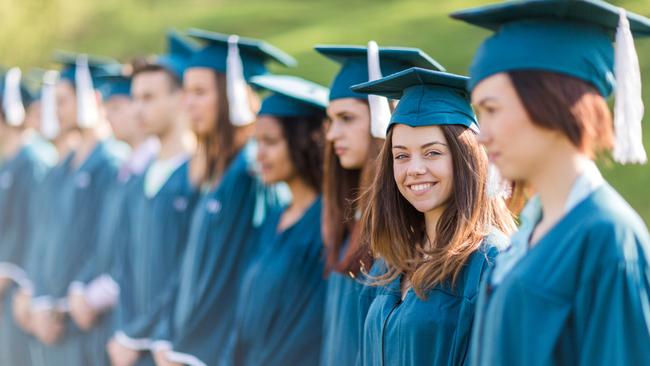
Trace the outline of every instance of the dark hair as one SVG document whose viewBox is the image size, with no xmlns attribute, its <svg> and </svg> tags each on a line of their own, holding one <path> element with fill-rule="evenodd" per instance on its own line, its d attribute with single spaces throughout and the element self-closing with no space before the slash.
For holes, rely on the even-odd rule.
<svg viewBox="0 0 650 366">
<path fill-rule="evenodd" d="M 612 148 L 614 139 L 611 113 L 605 100 L 592 85 L 580 79 L 570 76 L 553 72 L 532 70 L 508 71 L 509 77 L 529 117 L 536 126 L 561 132 L 580 150 L 592 157 Z"/>
<path fill-rule="evenodd" d="M 322 192 L 323 166 L 324 135 L 323 122 L 326 114 L 324 114 L 305 117 L 286 117 L 278 118 L 282 131 L 283 136 L 286 140 L 290 159 L 298 175 L 313 189 L 318 192 Z"/>
<path fill-rule="evenodd" d="M 225 73 L 213 71 L 217 97 L 217 117 L 210 132 L 198 136 L 198 149 L 203 150 L 206 157 L 201 180 L 201 183 L 216 182 L 221 178 L 225 171 L 254 131 L 254 124 L 241 127 L 236 127 L 231 123 L 230 118 L 229 105 L 227 95 L 227 81 Z M 247 87 L 249 100 L 252 112 L 256 112 L 259 108 L 259 100 L 257 96 L 250 86 Z M 237 131 L 241 131 L 245 136 L 238 136 Z"/>
<path fill-rule="evenodd" d="M 366 161 L 361 169 L 344 169 L 335 153 L 333 143 L 326 144 L 324 162 L 323 206 L 322 225 L 323 240 L 326 250 L 326 273 L 333 271 L 356 276 L 363 268 L 368 268 L 372 263 L 372 257 L 368 248 L 361 240 L 361 230 L 358 224 L 359 217 L 356 212 L 362 212 L 368 203 L 361 197 L 363 192 L 369 188 L 374 178 L 377 157 L 382 143 L 381 139 L 371 138 Z M 346 238 L 349 242 L 343 251 Z M 367 103 L 367 100 L 360 100 Z"/>
<path fill-rule="evenodd" d="M 448 280 L 453 284 L 470 256 L 480 247 L 483 240 L 493 227 L 505 233 L 513 231 L 515 227 L 514 221 L 502 198 L 489 198 L 487 193 L 488 161 L 486 153 L 477 140 L 474 132 L 461 125 L 440 125 L 452 157 L 453 173 L 453 190 L 437 225 L 435 241 L 430 248 L 425 247 L 427 240 L 424 214 L 418 211 L 400 193 L 394 178 L 392 147 L 392 129 L 388 134 L 378 159 L 377 173 L 371 189 L 366 192 L 368 205 L 362 217 L 362 239 L 368 243 L 374 255 L 383 259 L 387 266 L 387 272 L 380 276 L 371 278 L 371 285 L 384 285 L 394 280 L 401 274 L 408 274 L 413 289 L 420 298 L 426 298 L 426 292 L 438 284 Z"/>
<path fill-rule="evenodd" d="M 168 80 L 170 88 L 170 91 L 176 91 L 182 88 L 182 82 L 176 73 L 161 65 L 154 62 L 145 61 L 140 59 L 136 60 L 138 61 L 133 61 L 132 65 L 133 69 L 132 78 L 135 78 L 137 75 L 147 73 L 156 73 L 161 72 L 165 74 Z"/>
</svg>

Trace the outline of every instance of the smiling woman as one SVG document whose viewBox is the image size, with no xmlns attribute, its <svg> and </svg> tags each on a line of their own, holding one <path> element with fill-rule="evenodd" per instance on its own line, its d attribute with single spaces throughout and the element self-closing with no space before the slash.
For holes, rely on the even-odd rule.
<svg viewBox="0 0 650 366">
<path fill-rule="evenodd" d="M 354 90 L 400 99 L 391 119 L 387 137 L 378 159 L 378 171 L 367 199 L 369 204 L 361 220 L 363 239 L 369 242 L 373 254 L 379 259 L 370 271 L 370 284 L 378 287 L 377 291 L 366 291 L 361 299 L 371 303 L 364 327 L 361 365 L 393 364 L 406 365 L 462 365 L 467 357 L 476 296 L 484 271 L 490 267 L 504 240 L 503 234 L 513 230 L 514 223 L 502 199 L 487 197 L 487 157 L 477 140 L 477 125 L 464 88 L 466 77 L 439 72 L 413 68 L 360 86 Z"/>
</svg>

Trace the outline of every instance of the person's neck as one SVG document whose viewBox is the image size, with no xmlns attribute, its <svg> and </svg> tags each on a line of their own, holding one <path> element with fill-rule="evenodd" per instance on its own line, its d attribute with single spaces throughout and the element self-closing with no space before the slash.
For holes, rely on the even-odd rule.
<svg viewBox="0 0 650 366">
<path fill-rule="evenodd" d="M 424 213 L 425 222 L 426 240 L 427 242 L 424 243 L 425 247 L 428 248 L 434 245 L 436 241 L 437 235 L 437 229 L 438 223 L 446 206 L 441 206 L 433 209 Z"/>
<path fill-rule="evenodd" d="M 165 160 L 184 154 L 190 155 L 194 152 L 196 144 L 189 129 L 182 123 L 178 122 L 173 124 L 171 128 L 158 136 L 160 143 L 160 150 L 158 156 L 159 160 Z"/>
<path fill-rule="evenodd" d="M 80 132 L 76 129 L 71 129 L 66 131 L 62 131 L 52 142 L 57 151 L 60 161 L 63 161 L 70 152 L 75 151 L 79 144 L 80 140 Z"/>
<path fill-rule="evenodd" d="M 542 206 L 543 217 L 543 221 L 550 224 L 554 223 L 564 215 L 566 203 L 574 183 L 578 177 L 584 170 L 589 161 L 587 157 L 576 151 L 563 154 L 554 154 L 545 159 L 542 165 L 535 169 L 535 174 L 527 180 L 533 188 L 539 195 Z"/>
<path fill-rule="evenodd" d="M 286 182 L 288 186 L 291 193 L 292 199 L 288 210 L 303 212 L 309 208 L 317 198 L 318 193 L 302 179 L 298 177 L 294 177 Z"/>
<path fill-rule="evenodd" d="M 137 151 L 147 140 L 147 136 L 142 136 L 132 137 L 129 141 L 125 141 L 130 147 L 133 152 Z"/>
<path fill-rule="evenodd" d="M 97 145 L 104 137 L 102 132 L 97 128 L 84 128 L 80 130 L 80 139 L 75 153 L 74 160 L 74 165 L 77 167 L 81 166 L 87 159 L 91 153 Z"/>
<path fill-rule="evenodd" d="M 26 143 L 32 131 L 18 128 L 7 128 L 3 133 L 5 134 L 4 139 L 5 140 L 2 146 L 2 155 L 5 159 L 9 159 L 13 158 Z"/>
</svg>

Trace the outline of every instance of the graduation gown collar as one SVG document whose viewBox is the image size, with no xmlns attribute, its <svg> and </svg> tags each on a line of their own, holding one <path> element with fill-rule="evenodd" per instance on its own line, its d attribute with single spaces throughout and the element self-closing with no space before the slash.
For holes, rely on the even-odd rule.
<svg viewBox="0 0 650 366">
<path fill-rule="evenodd" d="M 504 278 L 517 263 L 528 253 L 530 238 L 535 228 L 542 218 L 542 205 L 539 195 L 534 195 L 522 210 L 520 217 L 520 228 L 512 235 L 510 246 L 507 250 L 497 257 L 495 265 L 491 275 L 491 285 L 495 286 L 501 283 Z M 560 221 L 570 213 L 577 206 L 604 184 L 604 180 L 595 163 L 589 161 L 584 170 L 578 177 L 572 186 L 565 207 L 565 213 L 563 217 Z"/>
</svg>

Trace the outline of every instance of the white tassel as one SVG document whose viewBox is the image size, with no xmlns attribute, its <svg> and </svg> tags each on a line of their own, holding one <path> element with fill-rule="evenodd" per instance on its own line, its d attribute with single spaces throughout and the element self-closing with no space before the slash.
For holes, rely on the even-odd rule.
<svg viewBox="0 0 650 366">
<path fill-rule="evenodd" d="M 387 98 L 372 94 L 368 96 L 369 102 L 371 122 L 371 135 L 376 138 L 385 139 L 388 126 L 390 122 L 391 114 Z M 375 41 L 370 41 L 368 44 L 368 59 L 369 81 L 373 81 L 382 78 L 378 45 Z"/>
<path fill-rule="evenodd" d="M 41 132 L 44 137 L 49 140 L 53 140 L 59 135 L 60 129 L 56 107 L 56 83 L 58 79 L 58 71 L 50 70 L 45 73 L 43 77 L 43 82 L 41 102 L 42 113 L 41 114 Z"/>
<path fill-rule="evenodd" d="M 21 126 L 24 122 L 25 118 L 25 110 L 22 99 L 20 87 L 21 81 L 21 71 L 17 66 L 9 70 L 5 76 L 5 80 L 3 98 L 3 108 L 5 116 L 5 119 L 8 125 L 15 127 Z"/>
<path fill-rule="evenodd" d="M 642 120 L 644 112 L 644 107 L 641 95 L 641 78 L 638 58 L 625 9 L 619 8 L 619 22 L 616 35 L 615 52 L 615 75 L 616 81 L 614 114 L 615 142 L 613 157 L 616 162 L 623 164 L 633 163 L 642 164 L 647 163 L 647 156 L 643 146 L 642 133 Z"/>
<path fill-rule="evenodd" d="M 93 86 L 93 82 L 88 64 L 88 59 L 86 55 L 78 55 L 76 62 L 75 78 L 77 102 L 77 122 L 79 127 L 84 128 L 91 128 L 97 125 L 99 117 L 98 107 L 95 90 Z"/>
<path fill-rule="evenodd" d="M 238 43 L 239 37 L 236 35 L 231 35 L 228 40 L 228 51 L 226 63 L 227 95 L 229 106 L 229 115 L 231 123 L 235 126 L 243 126 L 253 123 L 256 116 L 252 113 L 248 95 L 247 84 L 244 76 L 242 60 L 239 53 Z"/>
<path fill-rule="evenodd" d="M 487 191 L 488 198 L 501 198 L 506 199 L 510 197 L 512 193 L 510 186 L 507 180 L 503 178 L 498 169 L 494 164 L 490 163 L 488 166 Z"/>
</svg>

